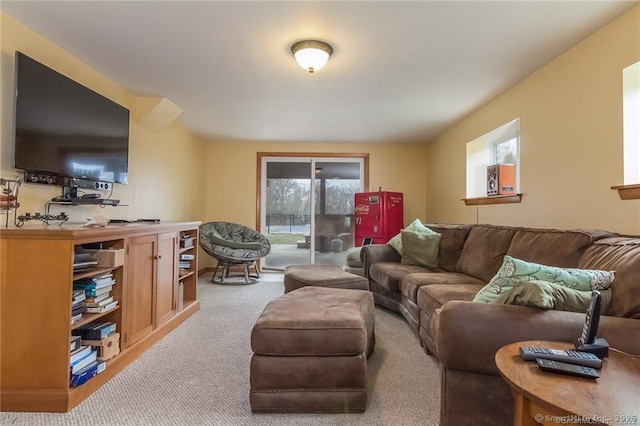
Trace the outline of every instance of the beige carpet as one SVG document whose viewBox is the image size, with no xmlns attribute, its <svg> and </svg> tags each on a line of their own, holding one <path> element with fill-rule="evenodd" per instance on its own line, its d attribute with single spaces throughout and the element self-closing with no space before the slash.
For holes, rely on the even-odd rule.
<svg viewBox="0 0 640 426">
<path fill-rule="evenodd" d="M 208 273 L 200 280 L 199 291 L 202 309 L 69 413 L 59 414 L 37 413 L 0 413 L 0 424 L 7 425 L 278 425 L 437 425 L 439 416 L 439 368 L 437 362 L 423 352 L 417 340 L 402 317 L 381 309 L 376 309 L 376 347 L 368 363 L 369 399 L 367 411 L 357 414 L 252 414 L 249 405 L 249 364 L 251 353 L 249 338 L 252 326 L 267 302 L 283 293 L 282 275 L 266 274 L 262 282 L 248 286 L 225 286 L 208 283 Z"/>
</svg>

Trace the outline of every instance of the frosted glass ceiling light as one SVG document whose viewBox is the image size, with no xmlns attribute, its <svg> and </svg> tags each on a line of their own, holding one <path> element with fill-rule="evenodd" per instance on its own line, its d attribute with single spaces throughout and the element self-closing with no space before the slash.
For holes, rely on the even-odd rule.
<svg viewBox="0 0 640 426">
<path fill-rule="evenodd" d="M 299 65 L 310 73 L 313 73 L 323 67 L 333 53 L 334 49 L 331 45 L 325 42 L 317 40 L 302 40 L 291 45 L 290 49 L 296 60 Z"/>
</svg>

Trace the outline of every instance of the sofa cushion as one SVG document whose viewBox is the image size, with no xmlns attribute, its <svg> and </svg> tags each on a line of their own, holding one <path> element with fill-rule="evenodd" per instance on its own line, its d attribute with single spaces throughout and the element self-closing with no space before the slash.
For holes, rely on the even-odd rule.
<svg viewBox="0 0 640 426">
<path fill-rule="evenodd" d="M 505 255 L 502 266 L 491 281 L 472 299 L 476 302 L 490 303 L 513 287 L 525 283 L 536 280 L 549 281 L 570 288 L 583 291 L 600 290 L 609 288 L 614 279 L 614 273 L 609 271 L 591 270 L 555 267 L 528 262 Z"/>
<path fill-rule="evenodd" d="M 605 236 L 612 236 L 609 232 L 596 230 L 592 231 L 523 228 L 516 231 L 506 254 L 512 257 L 532 262 L 563 267 L 576 267 L 582 255 L 592 242 Z"/>
<path fill-rule="evenodd" d="M 417 297 L 418 289 L 425 285 L 436 285 L 443 284 L 447 285 L 470 284 L 484 286 L 485 282 L 473 277 L 464 274 L 452 272 L 437 272 L 433 273 L 415 273 L 407 275 L 400 280 L 399 285 L 399 289 L 402 295 L 417 304 Z"/>
<path fill-rule="evenodd" d="M 417 292 L 417 303 L 421 311 L 425 312 L 427 316 L 431 317 L 434 311 L 438 309 L 448 302 L 454 300 L 471 301 L 475 295 L 482 287 L 482 285 L 476 284 L 458 284 L 454 285 L 446 284 L 434 284 L 420 287 Z"/>
<path fill-rule="evenodd" d="M 439 250 L 439 262 L 438 267 L 443 270 L 450 272 L 455 272 L 461 254 L 466 240 L 472 228 L 472 225 L 429 224 L 425 225 L 430 229 L 441 234 Z"/>
<path fill-rule="evenodd" d="M 369 270 L 369 275 L 370 279 L 376 282 L 380 287 L 384 288 L 391 293 L 395 293 L 399 294 L 399 287 L 398 289 L 399 280 L 406 275 L 421 272 L 434 272 L 439 271 L 435 268 L 429 268 L 420 266 L 406 265 L 396 262 L 379 262 L 372 264 Z"/>
<path fill-rule="evenodd" d="M 494 276 L 502 264 L 504 256 L 507 252 L 517 228 L 510 227 L 504 227 L 488 225 L 476 225 L 470 232 L 465 243 L 457 265 L 456 272 L 458 272 L 475 277 L 487 282 Z"/>
<path fill-rule="evenodd" d="M 640 237 L 618 237 L 614 238 L 608 238 L 597 241 L 588 248 L 577 266 L 581 268 L 615 270 L 616 278 L 611 288 L 612 292 L 612 301 L 606 315 L 640 319 Z"/>
<path fill-rule="evenodd" d="M 416 219 L 406 227 L 402 229 L 404 230 L 414 232 L 421 235 L 430 235 L 436 233 L 424 225 L 423 225 L 420 219 Z M 399 253 L 397 254 L 403 255 L 403 248 L 402 233 L 400 232 L 389 240 L 388 243 L 390 245 Z"/>
<path fill-rule="evenodd" d="M 434 268 L 438 266 L 438 262 L 439 246 L 441 234 L 433 232 L 426 233 L 422 233 L 406 230 L 401 230 L 402 245 L 403 247 L 401 263 L 409 265 L 432 267 Z"/>
<path fill-rule="evenodd" d="M 575 290 L 558 284 L 539 280 L 535 280 L 514 287 L 500 295 L 493 303 L 500 304 L 508 304 L 532 307 L 542 309 L 551 309 L 585 313 L 589 308 L 592 297 L 592 292 Z M 611 289 L 601 290 L 601 312 L 606 312 L 611 302 Z"/>
</svg>

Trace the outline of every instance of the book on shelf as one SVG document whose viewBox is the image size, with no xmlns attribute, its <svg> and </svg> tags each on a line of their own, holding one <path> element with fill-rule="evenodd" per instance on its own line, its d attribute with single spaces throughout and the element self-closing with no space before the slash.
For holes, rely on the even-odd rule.
<svg viewBox="0 0 640 426">
<path fill-rule="evenodd" d="M 91 350 L 91 346 L 81 345 L 79 347 L 70 353 L 70 365 L 73 364 L 85 356 L 88 355 Z"/>
<path fill-rule="evenodd" d="M 179 268 L 188 269 L 189 269 L 191 265 L 190 262 L 180 261 L 179 260 L 179 265 L 178 263 Z"/>
<path fill-rule="evenodd" d="M 111 288 L 107 291 L 103 291 L 103 289 L 100 289 L 100 291 L 96 296 L 92 297 L 88 297 L 83 301 L 86 305 L 90 304 L 94 304 L 99 302 L 110 297 L 111 295 L 110 296 Z"/>
<path fill-rule="evenodd" d="M 87 307 L 86 309 L 86 313 L 102 313 L 114 308 L 118 306 L 118 301 L 116 300 L 108 304 L 100 307 Z"/>
<path fill-rule="evenodd" d="M 194 260 L 195 259 L 195 255 L 191 254 L 181 254 L 179 260 L 182 261 Z"/>
<path fill-rule="evenodd" d="M 81 320 L 83 315 L 83 313 L 79 313 L 75 315 L 72 315 L 71 320 L 71 325 L 72 325 Z"/>
<path fill-rule="evenodd" d="M 76 290 L 74 289 L 72 293 L 72 304 L 76 304 L 75 303 L 84 301 L 86 297 L 86 293 L 82 290 L 78 289 Z"/>
<path fill-rule="evenodd" d="M 77 349 L 80 348 L 81 344 L 81 340 L 80 336 L 71 336 L 70 339 L 70 352 L 72 352 Z"/>
<path fill-rule="evenodd" d="M 71 374 L 70 381 L 70 386 L 73 387 L 79 386 L 83 384 L 90 379 L 96 375 L 102 372 L 106 369 L 106 361 L 95 361 L 84 368 L 76 372 Z"/>
<path fill-rule="evenodd" d="M 85 300 L 79 300 L 81 301 L 73 302 L 72 303 L 72 311 L 80 307 L 84 306 L 85 302 Z"/>
<path fill-rule="evenodd" d="M 97 351 L 91 350 L 88 354 L 82 358 L 71 364 L 70 365 L 70 369 L 72 374 L 76 373 L 87 366 L 93 362 L 97 360 Z M 89 346 L 90 350 L 93 347 Z"/>
<path fill-rule="evenodd" d="M 72 330 L 72 334 L 80 336 L 84 340 L 100 340 L 112 333 L 116 331 L 116 324 L 112 322 L 91 322 L 80 327 L 76 329 Z"/>
<path fill-rule="evenodd" d="M 103 287 L 99 289 L 93 290 L 95 289 L 89 289 L 85 290 L 86 296 L 88 298 L 97 297 L 103 294 L 109 294 L 113 288 L 113 286 L 109 286 L 107 287 Z"/>
<path fill-rule="evenodd" d="M 84 306 L 87 308 L 102 307 L 113 302 L 114 298 L 114 296 L 109 296 L 109 292 L 104 295 L 108 296 L 101 299 L 96 302 L 84 302 Z"/>
<path fill-rule="evenodd" d="M 95 260 L 87 260 L 75 261 L 74 259 L 73 267 L 74 271 L 77 271 L 89 268 L 93 266 L 95 266 L 99 263 Z"/>
<path fill-rule="evenodd" d="M 72 287 L 76 290 L 94 290 L 106 287 L 115 284 L 115 280 L 112 278 L 108 278 L 103 280 L 95 281 L 88 283 L 79 283 L 75 280 Z"/>
<path fill-rule="evenodd" d="M 73 309 L 71 313 L 73 318 L 75 315 L 76 317 L 79 313 L 80 315 L 85 312 L 86 312 L 86 308 L 83 303 L 83 305 Z"/>
</svg>

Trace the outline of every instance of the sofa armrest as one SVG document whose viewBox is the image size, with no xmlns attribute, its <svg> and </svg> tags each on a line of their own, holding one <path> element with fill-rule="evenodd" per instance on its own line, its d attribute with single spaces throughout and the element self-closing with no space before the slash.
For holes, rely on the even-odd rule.
<svg viewBox="0 0 640 426">
<path fill-rule="evenodd" d="M 360 256 L 362 263 L 365 278 L 369 278 L 369 269 L 372 264 L 380 262 L 400 262 L 401 257 L 393 247 L 387 244 L 374 244 L 363 246 L 360 252 Z"/>
<path fill-rule="evenodd" d="M 442 307 L 438 318 L 437 353 L 443 368 L 495 375 L 499 374 L 494 360 L 495 354 L 502 346 L 519 341 L 538 340 L 573 342 L 580 336 L 586 314 L 551 310 L 543 310 L 519 306 L 477 303 L 462 301 L 450 301 Z M 640 342 L 632 336 L 640 336 L 640 320 L 606 316 L 602 316 L 599 325 L 598 336 L 606 339 L 611 347 L 635 354 L 640 354 Z"/>
</svg>

